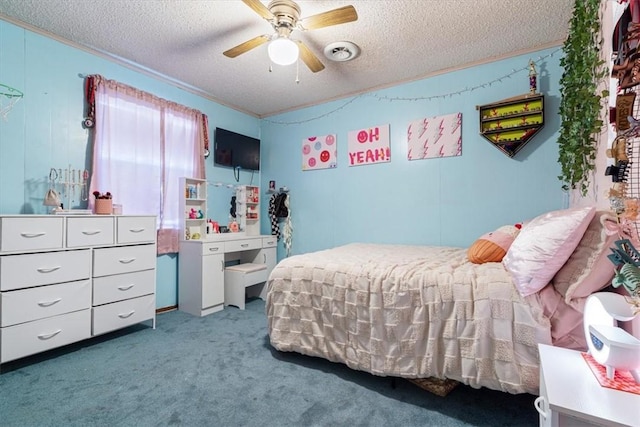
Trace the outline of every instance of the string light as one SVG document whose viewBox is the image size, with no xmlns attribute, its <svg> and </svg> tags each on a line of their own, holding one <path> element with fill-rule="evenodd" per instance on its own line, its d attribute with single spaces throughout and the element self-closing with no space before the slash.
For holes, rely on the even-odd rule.
<svg viewBox="0 0 640 427">
<path fill-rule="evenodd" d="M 510 73 L 481 84 L 453 92 L 428 96 L 410 97 L 401 97 L 381 96 L 375 93 L 360 94 L 350 99 L 338 107 L 332 110 L 317 116 L 312 117 L 304 120 L 294 121 L 281 121 L 266 119 L 261 119 L 268 123 L 280 125 L 296 125 L 311 122 L 331 115 L 343 109 L 355 101 L 363 97 L 371 97 L 381 101 L 385 100 L 390 102 L 405 101 L 430 101 L 438 99 L 444 99 L 476 90 L 490 87 L 494 84 L 502 83 L 503 79 L 509 79 L 514 75 L 525 71 L 529 74 L 531 64 L 537 65 L 546 59 L 553 56 L 563 49 L 559 48 L 544 56 L 538 57 L 537 61 L 532 61 L 522 68 L 516 69 L 512 69 Z"/>
</svg>

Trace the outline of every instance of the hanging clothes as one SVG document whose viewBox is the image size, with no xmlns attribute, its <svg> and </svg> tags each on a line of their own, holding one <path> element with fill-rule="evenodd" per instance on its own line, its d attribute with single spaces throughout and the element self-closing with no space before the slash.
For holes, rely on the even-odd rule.
<svg viewBox="0 0 640 427">
<path fill-rule="evenodd" d="M 286 209 L 286 217 L 284 225 L 283 233 L 284 237 L 283 241 L 286 252 L 286 256 L 289 257 L 290 255 L 292 244 L 292 239 L 293 229 L 291 219 L 291 213 L 289 201 L 289 197 L 285 197 L 283 205 Z"/>
<path fill-rule="evenodd" d="M 291 219 L 291 214 L 288 194 L 285 192 L 274 194 L 270 197 L 268 210 L 271 226 L 271 234 L 277 236 L 277 240 L 284 236 L 283 241 L 287 258 L 290 254 L 292 245 L 292 239 L 293 229 Z M 284 220 L 284 225 L 281 233 L 279 221 Z"/>
<path fill-rule="evenodd" d="M 270 220 L 271 226 L 271 235 L 277 236 L 277 240 L 280 240 L 280 232 L 276 210 L 276 202 L 278 194 L 273 193 L 270 198 L 268 212 Z"/>
</svg>

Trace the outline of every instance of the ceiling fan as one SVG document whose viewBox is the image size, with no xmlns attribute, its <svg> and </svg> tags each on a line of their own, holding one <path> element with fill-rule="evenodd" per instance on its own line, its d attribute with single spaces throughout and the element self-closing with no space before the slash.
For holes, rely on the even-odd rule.
<svg viewBox="0 0 640 427">
<path fill-rule="evenodd" d="M 222 53 L 227 57 L 234 58 L 250 50 L 269 42 L 269 53 L 271 60 L 282 65 L 287 65 L 296 61 L 299 55 L 302 60 L 312 72 L 319 72 L 325 68 L 315 54 L 301 40 L 292 40 L 290 36 L 293 30 L 297 29 L 301 31 L 312 30 L 354 21 L 358 18 L 355 8 L 351 5 L 342 7 L 300 19 L 301 8 L 293 0 L 272 0 L 266 7 L 258 0 L 242 0 L 245 4 L 270 23 L 275 31 L 272 35 L 265 34 L 253 38 Z M 278 47 L 291 50 L 292 58 L 277 59 Z"/>
</svg>

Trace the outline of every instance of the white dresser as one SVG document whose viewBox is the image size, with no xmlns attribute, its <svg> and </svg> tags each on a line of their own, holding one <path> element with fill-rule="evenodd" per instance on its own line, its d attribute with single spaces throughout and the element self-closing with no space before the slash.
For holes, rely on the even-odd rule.
<svg viewBox="0 0 640 427">
<path fill-rule="evenodd" d="M 82 340 L 147 320 L 155 327 L 156 239 L 156 220 L 155 216 L 67 215 L 0 215 L 0 364 Z"/>
</svg>

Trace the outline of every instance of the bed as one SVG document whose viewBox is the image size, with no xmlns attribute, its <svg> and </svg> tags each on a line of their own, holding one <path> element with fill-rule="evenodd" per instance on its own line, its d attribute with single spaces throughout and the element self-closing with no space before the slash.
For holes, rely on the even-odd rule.
<svg viewBox="0 0 640 427">
<path fill-rule="evenodd" d="M 379 376 L 452 379 L 476 388 L 485 387 L 511 393 L 538 393 L 539 379 L 538 342 L 576 349 L 586 349 L 582 327 L 582 308 L 587 295 L 610 285 L 614 267 L 606 258 L 615 239 L 615 217 L 589 207 L 550 212 L 530 221 L 514 239 L 501 262 L 472 263 L 469 259 L 469 248 L 355 243 L 286 258 L 269 275 L 266 308 L 270 343 L 276 350 L 319 357 Z M 544 225 L 550 236 L 561 234 L 557 241 L 543 243 L 546 254 L 541 272 L 528 262 L 541 257 L 541 229 Z"/>
</svg>

